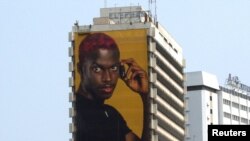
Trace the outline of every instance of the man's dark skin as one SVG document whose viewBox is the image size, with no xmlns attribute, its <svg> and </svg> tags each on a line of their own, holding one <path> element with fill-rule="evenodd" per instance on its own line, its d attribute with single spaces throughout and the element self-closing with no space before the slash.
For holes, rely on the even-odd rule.
<svg viewBox="0 0 250 141">
<path fill-rule="evenodd" d="M 106 99 L 111 98 L 114 90 L 116 86 L 119 77 L 119 71 L 120 65 L 127 65 L 128 68 L 125 74 L 125 77 L 121 78 L 126 84 L 130 89 L 140 94 L 144 104 L 148 93 L 148 79 L 147 74 L 134 60 L 130 58 L 131 59 L 120 60 L 119 55 L 119 50 L 115 50 L 102 48 L 100 48 L 87 55 L 83 62 L 78 65 L 81 78 L 81 82 L 80 87 L 78 92 L 86 98 L 88 99 L 97 101 L 101 103 L 104 103 Z M 125 137 L 126 141 L 140 141 L 141 139 L 136 135 L 132 132 L 129 132 Z"/>
</svg>

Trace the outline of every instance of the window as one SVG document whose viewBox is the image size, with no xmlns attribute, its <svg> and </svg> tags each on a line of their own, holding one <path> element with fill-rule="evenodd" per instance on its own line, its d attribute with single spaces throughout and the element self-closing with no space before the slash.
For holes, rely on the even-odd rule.
<svg viewBox="0 0 250 141">
<path fill-rule="evenodd" d="M 140 13 L 142 12 L 134 12 L 134 17 L 140 17 Z"/>
<path fill-rule="evenodd" d="M 239 108 L 239 104 L 234 102 L 232 102 L 232 106 L 236 108 Z"/>
<path fill-rule="evenodd" d="M 121 19 L 125 17 L 125 13 L 120 13 L 120 17 Z"/>
<path fill-rule="evenodd" d="M 228 105 L 229 105 L 230 107 L 231 103 L 229 100 L 225 99 L 223 99 L 223 104 Z"/>
<path fill-rule="evenodd" d="M 247 124 L 248 123 L 248 119 L 244 118 L 241 118 L 241 122 Z"/>
<path fill-rule="evenodd" d="M 233 115 L 232 114 L 232 119 L 238 121 L 240 120 L 239 116 Z"/>
<path fill-rule="evenodd" d="M 224 117 L 229 118 L 231 118 L 231 114 L 224 112 Z"/>
<path fill-rule="evenodd" d="M 247 111 L 248 108 L 246 107 L 248 106 L 240 105 L 241 109 L 242 110 Z"/>
</svg>

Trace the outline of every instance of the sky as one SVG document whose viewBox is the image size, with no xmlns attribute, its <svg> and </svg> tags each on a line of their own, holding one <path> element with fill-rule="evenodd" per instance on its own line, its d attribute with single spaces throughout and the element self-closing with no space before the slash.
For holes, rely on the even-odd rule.
<svg viewBox="0 0 250 141">
<path fill-rule="evenodd" d="M 158 21 L 171 35 L 181 46 L 183 50 L 183 55 L 186 61 L 185 72 L 198 71 L 204 71 L 216 75 L 221 85 L 223 85 L 230 72 L 234 76 L 238 76 L 241 83 L 250 86 L 250 76 L 249 78 L 250 67 L 249 63 L 250 57 L 250 39 L 250 0 L 161 0 L 157 0 L 155 12 L 155 6 L 149 8 L 148 4 L 148 0 L 105 0 L 93 0 L 89 1 L 83 0 L 0 0 L 0 112 L 0 141 L 68 141 L 71 137 L 69 130 L 69 124 L 72 120 L 69 116 L 69 108 L 72 106 L 68 99 L 68 95 L 71 90 L 69 86 L 68 79 L 71 75 L 68 70 L 68 64 L 71 60 L 68 56 L 68 48 L 71 44 L 68 41 L 68 33 L 71 32 L 73 24 L 78 20 L 80 25 L 87 25 L 92 24 L 92 19 L 99 16 L 99 9 L 105 6 L 110 7 L 142 5 L 144 9 L 151 9 L 153 13 L 156 13 Z"/>
</svg>

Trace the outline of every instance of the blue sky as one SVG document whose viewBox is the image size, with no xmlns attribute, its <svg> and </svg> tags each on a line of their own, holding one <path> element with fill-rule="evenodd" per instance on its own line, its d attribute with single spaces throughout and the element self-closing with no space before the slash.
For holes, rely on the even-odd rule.
<svg viewBox="0 0 250 141">
<path fill-rule="evenodd" d="M 45 0 L 41 1 L 33 0 L 0 0 L 0 90 L 0 141 L 67 141 L 72 136 L 68 131 L 68 125 L 71 121 L 68 115 L 68 110 L 72 106 L 68 101 L 68 94 L 71 90 L 68 86 L 68 77 L 70 77 L 68 70 L 68 63 L 70 59 L 68 56 L 68 48 L 70 44 L 68 41 L 68 34 L 71 30 L 72 25 L 78 20 L 80 25 L 92 24 L 92 17 L 99 17 L 99 8 L 104 7 L 104 0 L 93 0 L 89 1 L 79 0 Z M 218 77 L 220 83 L 223 85 L 229 73 L 233 75 L 237 75 L 242 83 L 250 86 L 250 76 L 249 78 L 250 67 L 249 63 L 250 57 L 250 50 L 248 46 L 250 45 L 250 0 L 212 0 L 157 0 L 157 16 L 158 20 L 183 48 L 183 54 L 186 60 L 186 66 L 185 71 L 198 71 L 202 70 L 214 74 Z M 107 0 L 107 6 L 111 7 L 118 6 L 141 5 L 148 10 L 148 0 Z"/>
</svg>

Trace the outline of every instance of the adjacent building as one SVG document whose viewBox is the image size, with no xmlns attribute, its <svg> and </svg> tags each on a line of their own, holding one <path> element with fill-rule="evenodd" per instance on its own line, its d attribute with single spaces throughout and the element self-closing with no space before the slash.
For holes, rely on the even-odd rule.
<svg viewBox="0 0 250 141">
<path fill-rule="evenodd" d="M 186 73 L 186 81 L 187 93 L 185 96 L 185 103 L 186 129 L 186 133 L 185 141 L 207 141 L 208 139 L 207 128 L 208 130 L 208 125 L 216 124 L 220 125 L 227 124 L 244 124 L 250 124 L 250 87 L 240 83 L 238 77 L 229 75 L 227 81 L 226 86 L 220 86 L 217 78 L 215 75 L 202 71 L 196 72 L 190 72 Z"/>
</svg>

